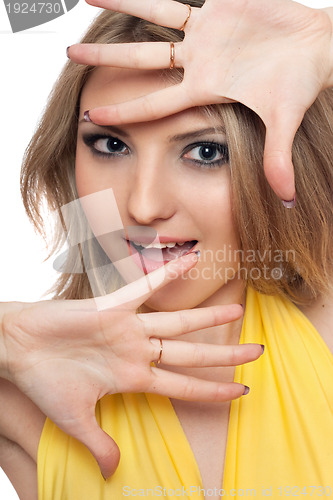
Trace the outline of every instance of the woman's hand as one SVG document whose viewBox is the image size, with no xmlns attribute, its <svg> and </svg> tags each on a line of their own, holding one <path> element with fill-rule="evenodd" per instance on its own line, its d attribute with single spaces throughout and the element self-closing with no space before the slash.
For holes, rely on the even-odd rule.
<svg viewBox="0 0 333 500">
<path fill-rule="evenodd" d="M 290 0 L 206 0 L 202 8 L 193 8 L 185 29 L 185 38 L 183 42 L 175 44 L 175 66 L 184 68 L 184 77 L 182 83 L 127 103 L 89 110 L 89 119 L 98 124 L 116 124 L 160 118 L 194 106 L 239 101 L 255 111 L 262 119 L 266 126 L 266 139 L 264 155 L 264 167 L 267 179 L 273 189 L 282 200 L 293 201 L 295 194 L 294 178 L 291 154 L 293 139 L 305 113 L 322 90 L 333 85 L 332 9 L 312 9 Z M 74 62 L 95 65 L 151 69 L 170 68 L 170 47 L 168 43 L 149 43 L 110 45 L 73 45 L 69 50 L 69 56 Z M 178 29 L 182 26 L 188 14 L 188 6 L 168 0 L 89 0 L 90 4 L 104 8 L 124 12 L 146 19 L 154 23 Z"/>
<path fill-rule="evenodd" d="M 223 401 L 237 398 L 244 394 L 245 388 L 242 384 L 210 382 L 179 374 L 151 365 L 160 358 L 160 339 L 163 339 L 163 363 L 168 365 L 191 366 L 232 366 L 258 359 L 262 352 L 261 346 L 255 344 L 231 346 L 196 344 L 176 340 L 177 335 L 237 320 L 243 313 L 240 305 L 221 306 L 165 313 L 161 312 L 137 314 L 136 310 L 149 296 L 172 280 L 191 269 L 197 263 L 197 256 L 193 253 L 174 261 L 108 296 L 108 309 L 97 312 L 94 299 L 75 301 L 47 301 L 30 304 L 16 303 L 2 306 L 3 318 L 3 333 L 0 345 L 1 363 L 0 375 L 12 382 L 64 431 L 83 442 L 95 457 L 105 478 L 109 476 L 116 470 L 119 459 L 119 450 L 112 438 L 102 431 L 96 422 L 95 411 L 96 402 L 104 395 L 125 392 L 150 392 L 177 398 L 199 401 Z M 150 284 L 150 291 L 144 291 L 147 278 Z"/>
</svg>

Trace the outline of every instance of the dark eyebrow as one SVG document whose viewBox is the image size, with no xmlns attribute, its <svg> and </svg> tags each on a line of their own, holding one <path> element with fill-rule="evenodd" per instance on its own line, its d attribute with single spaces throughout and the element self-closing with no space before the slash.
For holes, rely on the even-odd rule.
<svg viewBox="0 0 333 500">
<path fill-rule="evenodd" d="M 220 133 L 224 134 L 227 132 L 223 126 L 219 126 L 217 127 L 212 127 L 196 130 L 189 131 L 181 134 L 177 134 L 173 136 L 169 137 L 169 142 L 178 142 L 186 140 L 190 140 L 206 135 Z M 108 131 L 113 134 L 117 135 L 121 135 L 128 138 L 129 134 L 123 130 L 114 126 L 110 126 L 93 124 L 95 126 Z M 79 122 L 79 124 L 84 123 L 89 123 L 82 119 Z"/>
<path fill-rule="evenodd" d="M 119 128 L 112 126 L 108 126 L 93 124 L 96 127 L 100 128 L 109 132 L 116 135 L 117 136 L 121 135 L 124 137 L 128 138 L 129 136 L 129 134 L 123 130 Z M 89 123 L 82 119 L 79 122 L 79 124 L 84 123 Z"/>
<path fill-rule="evenodd" d="M 191 131 L 180 134 L 175 135 L 169 138 L 170 143 L 171 142 L 177 142 L 185 140 L 193 139 L 206 135 L 212 134 L 221 133 L 225 134 L 226 132 L 225 128 L 222 126 L 218 126 L 220 127 L 213 127 L 196 130 Z"/>
</svg>

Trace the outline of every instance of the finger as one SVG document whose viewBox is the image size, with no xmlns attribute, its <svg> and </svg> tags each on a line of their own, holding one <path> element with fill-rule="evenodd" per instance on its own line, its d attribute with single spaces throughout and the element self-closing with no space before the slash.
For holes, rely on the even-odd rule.
<svg viewBox="0 0 333 500">
<path fill-rule="evenodd" d="M 144 324 L 145 333 L 149 337 L 167 338 L 210 327 L 225 324 L 240 318 L 243 313 L 242 305 L 236 304 L 231 305 L 206 307 L 189 310 L 183 310 L 171 312 L 159 312 L 140 314 L 136 315 Z"/>
<path fill-rule="evenodd" d="M 169 68 L 170 64 L 170 44 L 166 42 L 141 42 L 139 43 L 115 44 L 74 44 L 68 48 L 68 56 L 74 62 L 78 64 L 84 64 L 94 66 L 109 66 L 123 68 L 145 69 L 148 70 Z M 177 50 L 177 44 L 175 44 L 175 52 L 178 56 L 175 60 L 175 66 L 181 66 L 180 56 L 181 52 Z"/>
<path fill-rule="evenodd" d="M 163 340 L 163 348 L 161 361 L 163 365 L 191 367 L 207 367 L 230 366 L 236 366 L 256 360 L 263 354 L 263 347 L 258 344 L 245 344 L 232 346 L 228 345 L 219 345 L 195 343 L 183 342 L 184 341 Z M 150 339 L 155 344 L 158 355 L 160 351 L 160 343 L 158 339 Z M 156 359 L 159 359 L 157 354 Z"/>
<path fill-rule="evenodd" d="M 86 0 L 88 4 L 98 7 L 128 14 L 151 22 L 160 25 L 171 28 L 180 29 L 183 25 L 188 15 L 188 8 L 186 5 L 170 0 L 97 0 Z"/>
<path fill-rule="evenodd" d="M 154 381 L 151 386 L 146 392 L 154 393 L 173 398 L 191 401 L 222 402 L 232 400 L 238 398 L 246 393 L 246 385 L 235 383 L 221 383 L 203 380 L 171 372 L 153 367 L 151 369 L 154 374 Z"/>
<path fill-rule="evenodd" d="M 87 307 L 89 311 L 94 306 L 100 311 L 112 308 L 117 308 L 136 309 L 152 295 L 156 291 L 178 277 L 190 270 L 198 262 L 198 254 L 191 252 L 181 257 L 174 260 L 152 272 L 110 294 L 92 299 L 88 299 L 79 301 L 66 301 L 68 309 L 75 309 L 84 311 Z"/>
<path fill-rule="evenodd" d="M 89 119 L 94 123 L 100 125 L 115 125 L 125 123 L 129 123 L 141 122 L 159 119 L 179 112 L 194 106 L 204 105 L 206 103 L 194 102 L 191 98 L 191 94 L 182 83 L 176 85 L 172 85 L 164 89 L 136 99 L 126 102 L 109 106 L 100 107 L 89 110 Z"/>
<path fill-rule="evenodd" d="M 266 135 L 264 153 L 264 169 L 267 180 L 271 187 L 281 200 L 284 200 L 286 206 L 292 208 L 295 195 L 295 188 L 294 169 L 292 161 L 292 146 L 295 135 L 304 115 L 304 110 L 300 117 L 299 110 L 289 111 L 278 112 L 272 121 L 266 125 Z"/>
<path fill-rule="evenodd" d="M 106 433 L 102 430 L 95 419 L 95 415 L 91 415 L 91 419 L 83 430 L 79 424 L 75 433 L 71 433 L 74 437 L 82 442 L 90 451 L 96 460 L 103 476 L 106 479 L 112 475 L 116 470 L 118 466 L 120 458 L 120 451 L 114 440 Z"/>
</svg>

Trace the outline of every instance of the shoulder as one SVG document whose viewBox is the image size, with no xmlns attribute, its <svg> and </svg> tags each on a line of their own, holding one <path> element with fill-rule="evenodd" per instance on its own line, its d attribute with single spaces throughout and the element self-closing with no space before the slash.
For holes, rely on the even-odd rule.
<svg viewBox="0 0 333 500">
<path fill-rule="evenodd" d="M 306 306 L 299 307 L 300 309 L 311 322 L 323 339 L 332 353 L 333 355 L 333 331 L 332 327 L 333 321 L 333 291 L 332 293 L 324 297 L 319 298 L 311 304 Z"/>
<path fill-rule="evenodd" d="M 22 447 L 6 438 L 0 435 L 0 466 L 6 474 L 14 487 L 21 500 L 37 500 L 38 495 L 37 476 L 37 468 L 36 464 L 30 456 L 24 451 Z"/>
<path fill-rule="evenodd" d="M 34 462 L 37 463 L 37 454 L 39 441 L 43 428 L 45 420 L 45 416 L 30 399 L 26 396 L 13 384 L 7 380 L 0 378 L 0 407 L 4 409 L 0 413 L 0 436 L 3 438 L 2 443 L 2 450 L 9 449 L 8 443 L 13 443 L 21 447 Z M 1 455 L 3 461 L 3 450 Z"/>
<path fill-rule="evenodd" d="M 43 413 L 14 385 L 6 380 L 0 378 L 0 406 L 3 410 L 0 413 L 0 465 L 9 478 L 17 492 L 21 500 L 37 500 L 37 456 L 38 446 L 45 419 Z"/>
<path fill-rule="evenodd" d="M 15 385 L 8 381 L 0 378 L 0 407 L 7 410 L 0 412 L 0 435 L 21 446 L 32 459 L 37 463 L 37 454 L 39 441 L 46 417 L 33 402 L 18 389 Z"/>
</svg>

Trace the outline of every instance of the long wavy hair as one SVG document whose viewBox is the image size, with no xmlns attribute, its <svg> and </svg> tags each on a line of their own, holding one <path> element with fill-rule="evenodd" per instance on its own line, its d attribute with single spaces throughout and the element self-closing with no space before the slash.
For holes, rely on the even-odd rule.
<svg viewBox="0 0 333 500">
<path fill-rule="evenodd" d="M 225 125 L 229 151 L 231 175 L 233 216 L 239 235 L 242 275 L 249 285 L 262 293 L 284 295 L 296 303 L 304 304 L 329 291 L 332 278 L 333 246 L 333 167 L 333 90 L 329 89 L 322 92 L 306 114 L 294 141 L 292 154 L 295 173 L 297 196 L 297 208 L 289 210 L 284 208 L 266 181 L 263 170 L 263 155 L 265 128 L 259 116 L 239 103 L 205 107 L 204 112 L 217 114 Z M 21 191 L 27 213 L 38 231 L 47 237 L 48 220 L 44 221 L 42 206 L 60 214 L 58 225 L 52 233 L 50 256 L 61 246 L 64 223 L 60 209 L 64 205 L 77 198 L 74 170 L 80 93 L 95 67 L 80 65 L 68 61 L 54 87 L 43 116 L 25 154 L 21 176 Z M 181 41 L 184 35 L 180 31 L 158 26 L 143 20 L 124 14 L 104 11 L 96 18 L 82 40 L 83 43 L 122 43 L 144 41 Z M 86 298 L 92 295 L 87 273 L 63 272 L 53 289 L 56 298 Z M 182 70 L 165 71 L 166 76 L 179 81 L 183 76 Z M 177 0 L 199 8 L 204 1 L 198 0 Z M 67 256 L 73 260 L 82 258 L 76 254 Z"/>
</svg>

